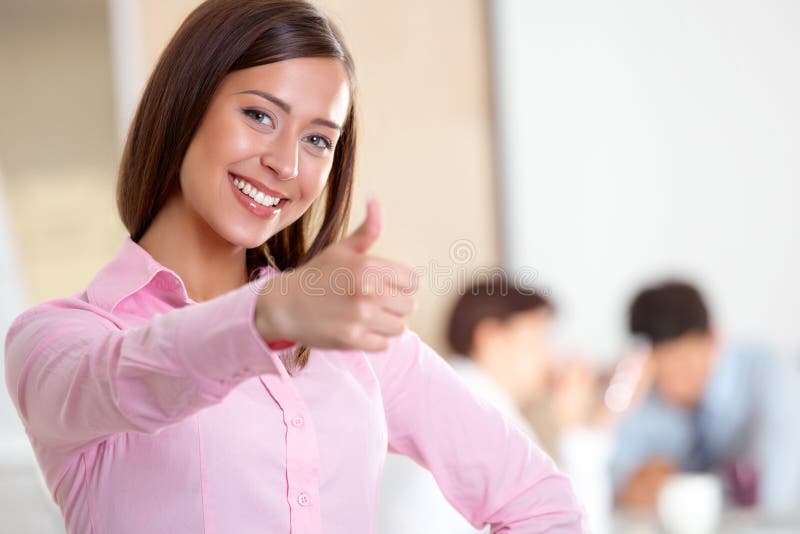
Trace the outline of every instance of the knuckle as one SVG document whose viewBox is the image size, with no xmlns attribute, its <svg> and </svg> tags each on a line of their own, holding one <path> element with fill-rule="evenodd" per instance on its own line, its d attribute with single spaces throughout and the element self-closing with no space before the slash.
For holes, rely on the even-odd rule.
<svg viewBox="0 0 800 534">
<path fill-rule="evenodd" d="M 361 265 L 363 269 L 368 271 L 376 268 L 378 262 L 374 259 L 376 258 L 368 257 L 364 257 L 366 258 L 362 258 L 362 265 Z"/>
<path fill-rule="evenodd" d="M 361 333 L 361 327 L 357 324 L 351 324 L 341 330 L 341 342 L 347 346 L 351 346 L 355 345 L 359 341 Z"/>
<path fill-rule="evenodd" d="M 395 336 L 402 334 L 405 328 L 405 326 L 404 322 L 400 321 L 398 321 L 394 326 L 392 330 L 392 334 Z"/>
<path fill-rule="evenodd" d="M 363 321 L 369 319 L 373 314 L 373 306 L 371 301 L 368 297 L 364 297 L 366 298 L 361 299 L 357 306 L 357 313 L 359 320 Z"/>
<path fill-rule="evenodd" d="M 371 288 L 369 283 L 362 282 L 357 285 L 354 297 L 357 303 L 361 304 L 370 302 L 372 299 L 372 293 Z"/>
<path fill-rule="evenodd" d="M 394 300 L 395 304 L 393 306 L 397 314 L 402 315 L 408 315 L 412 310 L 412 304 L 407 297 L 399 296 Z"/>
<path fill-rule="evenodd" d="M 414 309 L 415 303 L 413 298 L 405 296 L 406 297 L 402 297 L 402 301 L 403 309 L 405 314 L 411 313 Z"/>
<path fill-rule="evenodd" d="M 359 257 L 355 259 L 353 267 L 358 273 L 363 274 L 365 271 L 369 271 L 372 267 L 372 259 L 368 257 Z"/>
</svg>

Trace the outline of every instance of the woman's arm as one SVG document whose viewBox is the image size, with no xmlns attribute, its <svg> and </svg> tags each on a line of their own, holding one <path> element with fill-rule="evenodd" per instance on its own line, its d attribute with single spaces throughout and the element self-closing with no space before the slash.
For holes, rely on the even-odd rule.
<svg viewBox="0 0 800 534">
<path fill-rule="evenodd" d="M 402 335 L 393 339 L 387 350 L 372 356 L 381 384 L 389 433 L 389 449 L 409 456 L 430 470 L 448 501 L 478 529 L 491 523 L 493 533 L 582 533 L 582 514 L 568 479 L 557 471 L 552 460 L 497 410 L 471 393 L 443 359 L 409 330 Z M 424 525 L 425 517 L 419 517 L 420 524 Z"/>
<path fill-rule="evenodd" d="M 233 387 L 248 377 L 276 371 L 276 359 L 254 327 L 254 309 L 258 295 L 246 285 L 220 297 L 155 316 L 143 327 L 121 330 L 111 320 L 84 302 L 75 299 L 51 301 L 30 309 L 15 320 L 7 334 L 5 355 L 7 387 L 30 436 L 36 443 L 63 448 L 82 448 L 115 433 L 129 431 L 153 433 L 221 400 Z"/>
<path fill-rule="evenodd" d="M 277 371 L 280 361 L 263 339 L 288 339 L 311 347 L 374 350 L 385 347 L 388 338 L 402 332 L 403 317 L 413 309 L 413 299 L 406 293 L 417 284 L 413 272 L 405 266 L 365 255 L 380 233 L 380 210 L 376 201 L 369 202 L 367 220 L 348 238 L 329 247 L 298 270 L 263 278 L 264 285 L 247 285 L 212 300 L 153 317 L 144 327 L 120 330 L 112 317 L 78 299 L 51 301 L 27 311 L 13 322 L 6 339 L 6 385 L 32 439 L 47 445 L 68 448 L 81 448 L 120 431 L 153 432 L 179 421 L 205 407 L 220 401 L 234 386 L 250 376 Z M 352 285 L 346 292 L 333 283 L 343 276 Z M 374 272 L 384 274 L 375 281 Z"/>
</svg>

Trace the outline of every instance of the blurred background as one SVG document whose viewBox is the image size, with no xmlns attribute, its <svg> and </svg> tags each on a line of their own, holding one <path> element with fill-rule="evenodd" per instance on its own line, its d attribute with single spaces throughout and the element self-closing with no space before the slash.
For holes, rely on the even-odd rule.
<svg viewBox="0 0 800 534">
<path fill-rule="evenodd" d="M 609 411 L 629 409 L 642 358 L 627 331 L 627 305 L 641 286 L 665 277 L 685 277 L 703 290 L 717 328 L 726 339 L 762 343 L 790 370 L 800 366 L 800 277 L 800 99 L 800 4 L 789 0 L 740 1 L 438 0 L 320 0 L 320 4 L 340 26 L 356 59 L 361 109 L 361 141 L 353 221 L 363 218 L 366 193 L 373 192 L 384 205 L 385 231 L 375 251 L 427 272 L 411 327 L 446 357 L 452 352 L 445 335 L 448 314 L 458 295 L 458 278 L 495 265 L 521 275 L 557 305 L 557 363 L 577 355 L 603 388 L 628 371 L 627 401 Z M 163 46 L 198 0 L 1 0 L 0 9 L 0 329 L 4 334 L 13 317 L 35 303 L 81 291 L 100 267 L 110 260 L 125 233 L 116 213 L 114 190 L 120 147 L 143 86 Z M 28 442 L 6 393 L 0 396 L 0 529 L 4 532 L 59 532 L 59 516 L 39 478 Z M 610 497 L 595 505 L 609 510 L 595 530 L 627 532 L 610 510 Z M 613 435 L 613 423 L 605 422 L 604 434 Z M 607 462 L 597 447 L 598 465 Z"/>
</svg>

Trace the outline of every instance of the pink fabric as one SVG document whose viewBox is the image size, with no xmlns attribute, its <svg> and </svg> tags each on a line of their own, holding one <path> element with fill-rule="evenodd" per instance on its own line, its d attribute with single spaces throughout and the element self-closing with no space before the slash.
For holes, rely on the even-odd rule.
<svg viewBox="0 0 800 534">
<path fill-rule="evenodd" d="M 129 534 L 373 533 L 382 468 L 387 450 L 404 453 L 431 470 L 448 500 L 475 526 L 492 523 L 496 532 L 581 533 L 581 515 L 568 480 L 557 472 L 551 460 L 494 409 L 472 395 L 443 360 L 410 330 L 391 341 L 389 349 L 380 353 L 312 350 L 307 368 L 290 377 L 276 352 L 270 349 L 256 331 L 253 320 L 257 291 L 249 284 L 208 302 L 196 303 L 188 298 L 182 281 L 128 237 L 121 246 L 115 259 L 101 270 L 83 293 L 34 306 L 16 318 L 6 338 L 6 384 L 29 436 L 49 488 L 62 511 L 69 532 Z M 424 531 L 425 517 L 419 517 L 420 531 Z"/>
</svg>

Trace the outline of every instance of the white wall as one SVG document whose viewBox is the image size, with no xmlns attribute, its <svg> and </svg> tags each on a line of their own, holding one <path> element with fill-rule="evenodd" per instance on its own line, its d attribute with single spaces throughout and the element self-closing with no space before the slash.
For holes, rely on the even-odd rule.
<svg viewBox="0 0 800 534">
<path fill-rule="evenodd" d="M 795 326 L 800 310 L 800 212 L 798 208 L 800 168 L 800 3 L 792 1 L 632 0 L 614 2 L 497 0 L 492 2 L 500 162 L 502 166 L 506 264 L 514 268 L 534 267 L 561 306 L 564 339 L 601 357 L 612 357 L 624 344 L 624 313 L 630 296 L 641 283 L 666 274 L 686 274 L 705 288 L 722 329 L 734 337 L 766 341 L 785 354 L 800 355 L 800 330 Z"/>
</svg>

